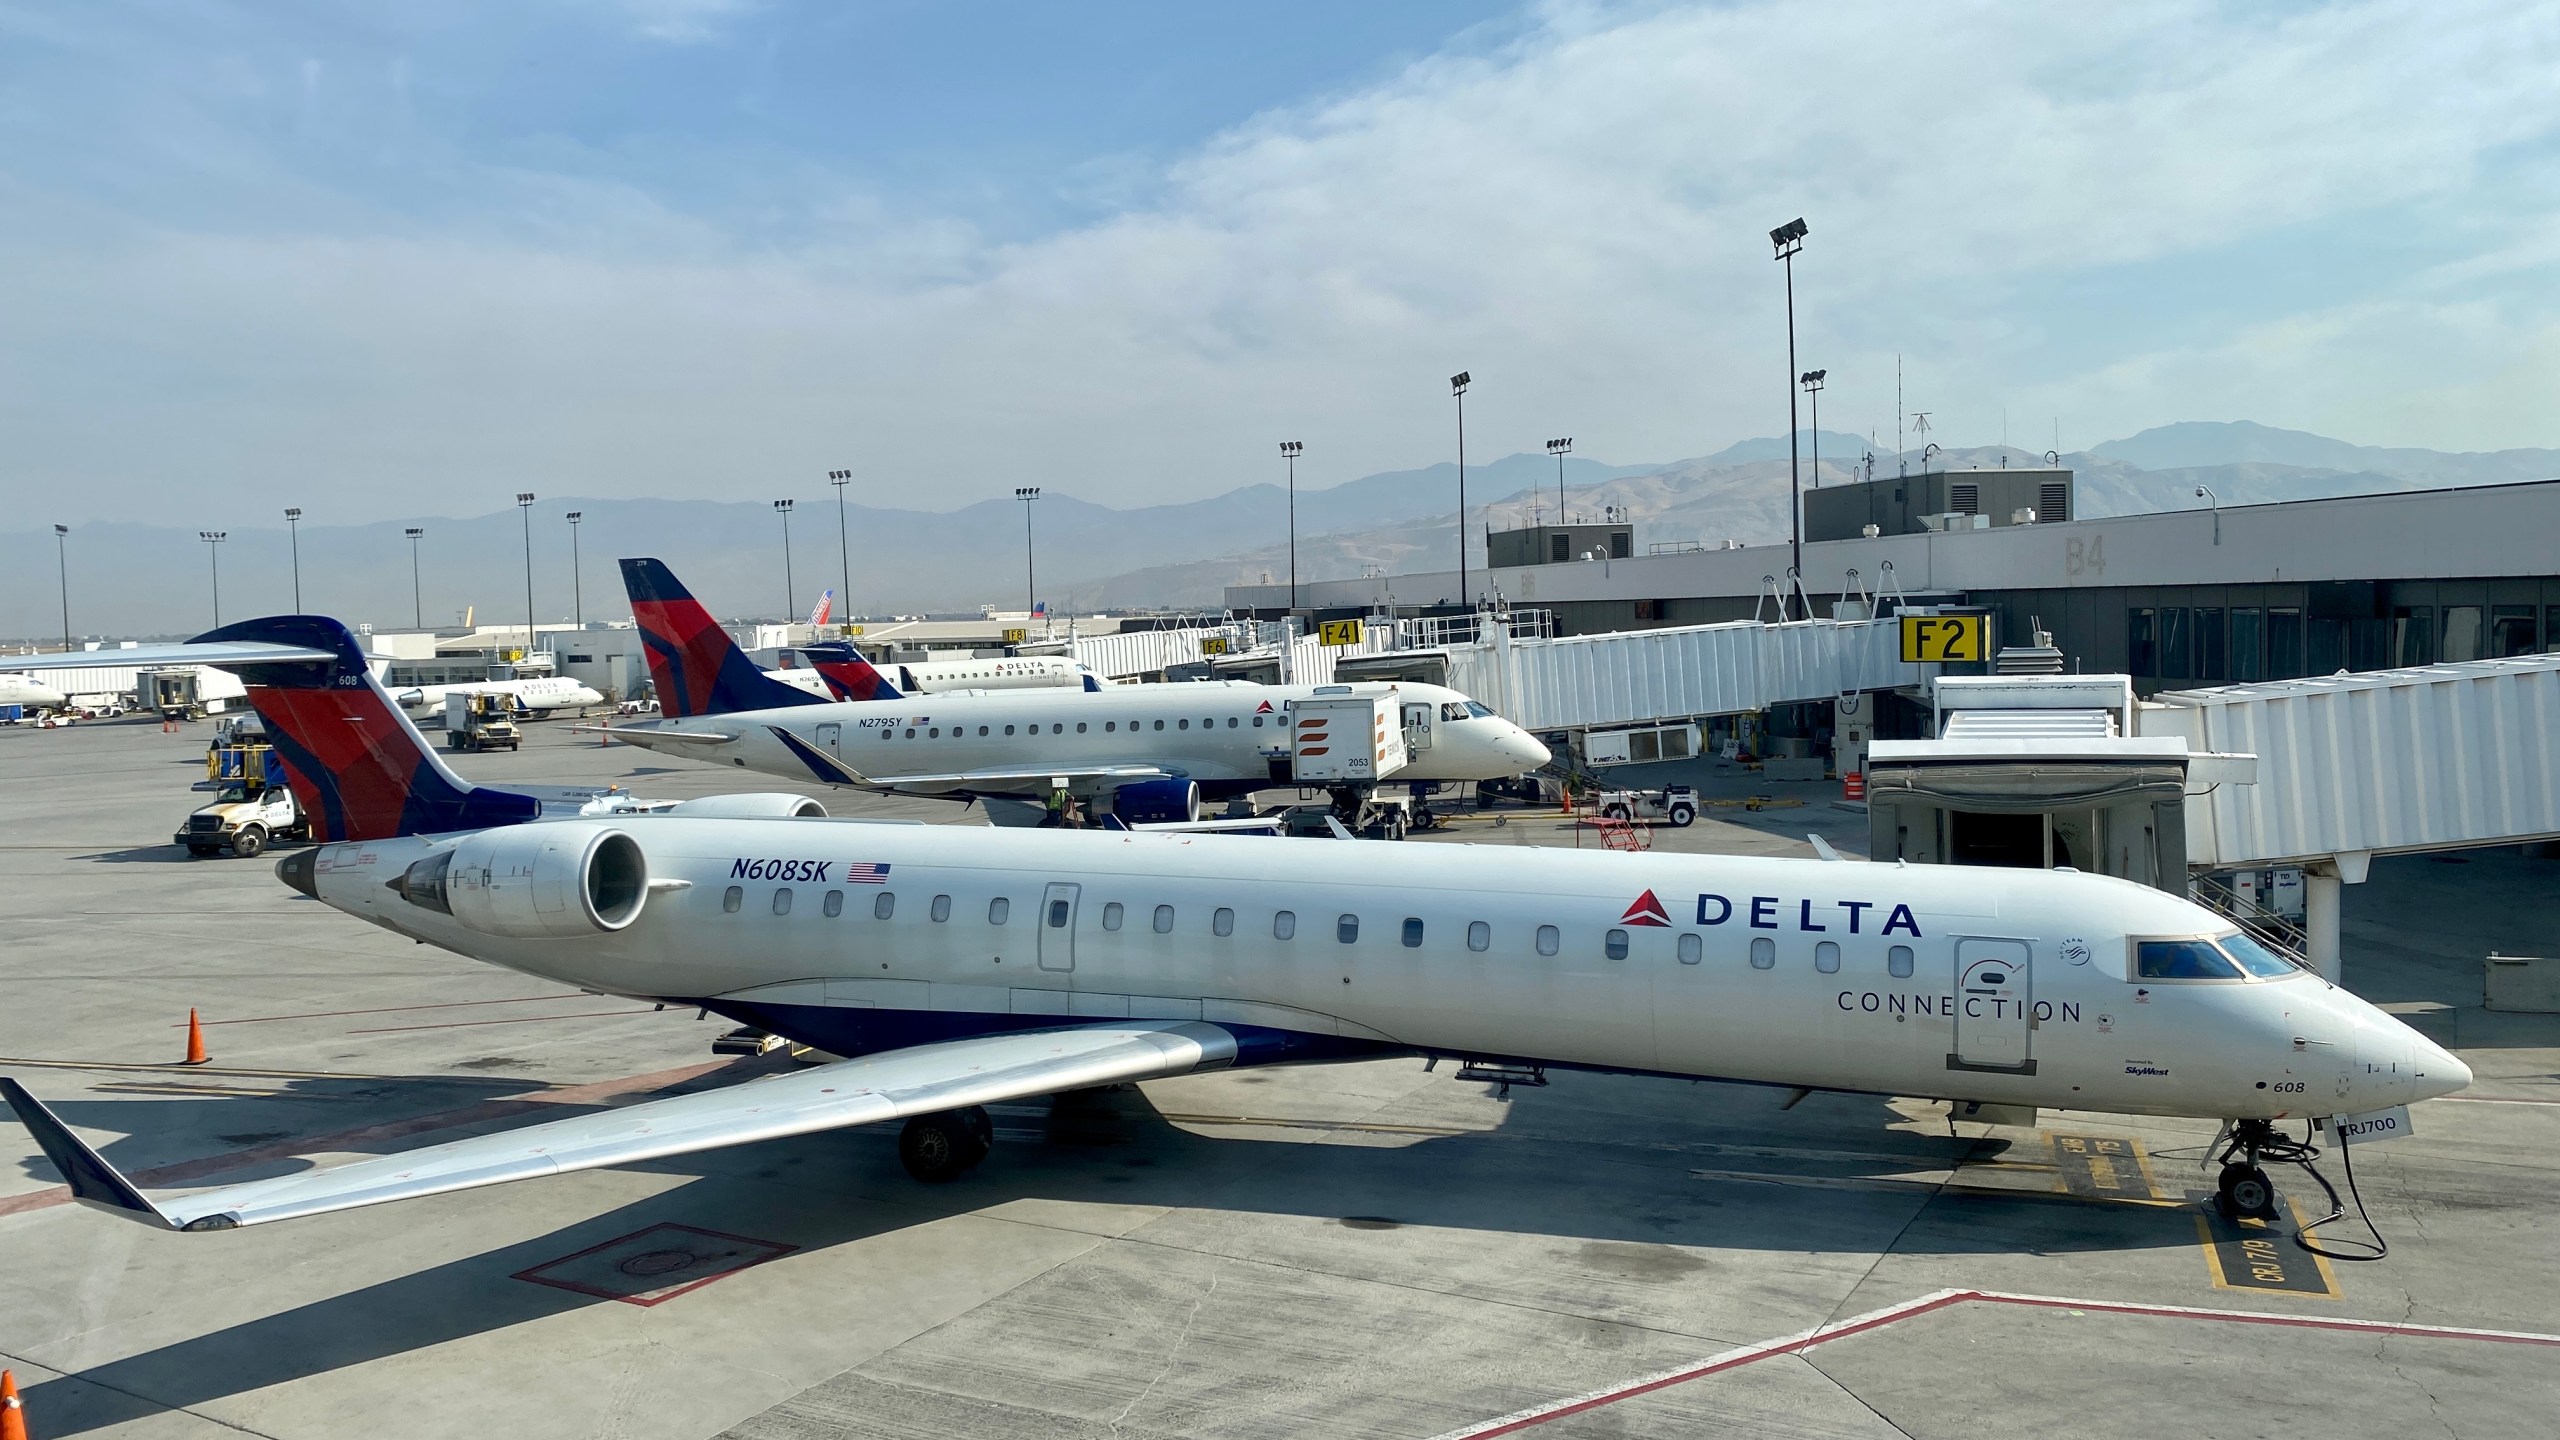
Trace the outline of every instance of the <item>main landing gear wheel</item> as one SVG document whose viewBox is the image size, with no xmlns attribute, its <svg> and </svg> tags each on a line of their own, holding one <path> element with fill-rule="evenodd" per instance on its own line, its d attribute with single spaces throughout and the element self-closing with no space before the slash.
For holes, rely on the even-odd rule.
<svg viewBox="0 0 2560 1440">
<path fill-rule="evenodd" d="M 2276 1215 L 2273 1184 L 2263 1169 L 2253 1164 L 2235 1161 L 2224 1166 L 2220 1174 L 2217 1190 L 2217 1204 L 2225 1215 L 2234 1218 L 2272 1219 Z"/>
<path fill-rule="evenodd" d="M 898 1144 L 900 1162 L 913 1178 L 926 1183 L 944 1183 L 958 1178 L 983 1160 L 991 1148 L 993 1133 L 992 1121 L 982 1106 L 910 1118 L 901 1132 Z"/>
</svg>

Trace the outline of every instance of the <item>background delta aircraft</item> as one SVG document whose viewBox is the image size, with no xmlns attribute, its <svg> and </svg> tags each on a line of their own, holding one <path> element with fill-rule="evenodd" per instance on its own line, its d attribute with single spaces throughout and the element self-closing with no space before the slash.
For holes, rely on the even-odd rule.
<svg viewBox="0 0 2560 1440">
<path fill-rule="evenodd" d="M 964 799 L 1037 801 L 1060 786 L 1082 796 L 1109 795 L 1114 813 L 1130 823 L 1197 820 L 1201 806 L 1289 782 L 1289 707 L 1319 688 L 1231 683 L 1111 687 L 1073 696 L 1054 688 L 828 703 L 761 672 L 698 603 L 651 561 L 625 564 L 653 568 L 648 599 L 633 603 L 663 710 L 679 705 L 689 718 L 613 726 L 613 738 L 650 749 L 806 782 Z M 1547 763 L 1549 753 L 1534 737 L 1460 693 L 1435 685 L 1321 687 L 1330 694 L 1396 694 L 1407 734 L 1417 737 L 1414 758 L 1393 781 L 1462 781 L 1511 777 Z"/>
<path fill-rule="evenodd" d="M 62 709 L 69 700 L 64 692 L 42 684 L 30 676 L 15 674 L 0 674 L 0 705 L 19 705 L 41 710 Z"/>
<path fill-rule="evenodd" d="M 507 680 L 495 680 L 409 688 L 397 692 L 395 698 L 404 709 L 423 714 L 440 714 L 447 696 L 456 693 L 496 693 L 511 696 L 518 708 L 539 714 L 596 707 L 604 702 L 603 694 L 572 678 L 554 676 Z"/>
<path fill-rule="evenodd" d="M 1402 1055 L 1705 1078 L 1815 1089 L 2234 1121 L 2221 1190 L 2227 1206 L 2265 1213 L 2273 1195 L 2255 1159 L 2285 1117 L 2391 1107 L 2461 1089 L 2468 1069 L 2396 1019 L 2254 945 L 2210 910 L 2131 882 L 2066 872 L 1484 847 L 1371 845 L 1231 837 L 984 829 L 821 819 L 714 819 L 679 814 L 546 821 L 535 797 L 466 783 L 446 769 L 372 679 L 344 627 L 309 616 L 234 625 L 209 636 L 331 657 L 246 664 L 241 677 L 327 841 L 277 866 L 286 884 L 344 912 L 465 955 L 597 992 L 704 1008 L 850 1058 L 783 1076 L 156 1202 L 144 1196 L 12 1079 L 0 1091 L 83 1202 L 167 1229 L 216 1230 L 793 1134 L 904 1119 L 900 1156 L 919 1179 L 949 1179 L 985 1157 L 991 1132 L 984 1106 L 1067 1090 L 1242 1065 Z"/>
<path fill-rule="evenodd" d="M 872 665 L 849 641 L 832 641 L 797 648 L 810 665 L 759 671 L 765 678 L 820 700 L 888 700 L 907 696 L 968 691 L 1067 687 L 1100 689 L 1099 679 L 1064 657 L 975 658 L 964 661 L 892 663 L 893 676 Z M 718 623 L 660 560 L 637 558 L 620 561 L 629 598 L 647 646 L 653 678 L 658 678 L 660 714 L 676 719 L 699 714 L 697 692 L 684 688 L 671 691 L 660 675 L 660 640 L 673 651 L 708 641 L 699 638 L 702 626 L 718 631 Z M 812 612 L 811 625 L 823 625 L 834 593 L 830 589 Z M 796 702 L 776 697 L 760 708 Z"/>
</svg>

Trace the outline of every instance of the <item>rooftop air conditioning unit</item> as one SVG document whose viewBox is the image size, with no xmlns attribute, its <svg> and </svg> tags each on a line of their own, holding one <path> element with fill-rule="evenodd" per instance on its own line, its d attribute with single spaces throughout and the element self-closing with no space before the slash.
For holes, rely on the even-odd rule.
<svg viewBox="0 0 2560 1440">
<path fill-rule="evenodd" d="M 1871 539 L 1880 537 L 1881 529 L 1877 524 L 1869 523 L 1862 527 L 1861 533 L 1863 537 Z"/>
<path fill-rule="evenodd" d="M 2039 518 L 2038 511 L 2032 507 L 2022 507 L 2013 510 L 2010 517 L 2010 523 L 2015 526 L 2023 526 L 2035 524 Z"/>
</svg>

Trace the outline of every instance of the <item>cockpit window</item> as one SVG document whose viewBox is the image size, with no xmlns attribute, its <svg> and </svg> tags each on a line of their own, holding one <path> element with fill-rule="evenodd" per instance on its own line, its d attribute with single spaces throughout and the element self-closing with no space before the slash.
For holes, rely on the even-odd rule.
<svg viewBox="0 0 2560 1440">
<path fill-rule="evenodd" d="M 2242 968 L 2205 940 L 2147 940 L 2138 942 L 2136 976 L 2141 979 L 2242 979 Z"/>
<path fill-rule="evenodd" d="M 1488 707 L 1479 702 L 1472 700 L 1464 702 L 1465 708 L 1469 716 L 1479 718 L 1488 718 L 1493 716 L 1494 712 Z"/>
<path fill-rule="evenodd" d="M 1455 702 L 1445 702 L 1440 707 L 1440 719 L 1444 721 L 1461 721 L 1469 718 L 1468 710 L 1462 704 Z"/>
<path fill-rule="evenodd" d="M 2297 973 L 2297 967 L 2244 932 L 2217 937 L 2217 946 L 2252 976 L 2263 978 L 2279 978 Z"/>
</svg>

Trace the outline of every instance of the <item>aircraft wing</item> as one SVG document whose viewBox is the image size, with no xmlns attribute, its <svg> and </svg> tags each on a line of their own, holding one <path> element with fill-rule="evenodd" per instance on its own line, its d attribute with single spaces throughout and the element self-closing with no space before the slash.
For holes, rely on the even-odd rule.
<svg viewBox="0 0 2560 1440">
<path fill-rule="evenodd" d="M 733 743 L 736 736 L 716 732 L 607 726 L 574 725 L 569 728 L 572 734 L 597 734 L 619 742 L 655 749 L 661 743 L 672 745 L 719 745 Z"/>
<path fill-rule="evenodd" d="M 1238 1048 L 1230 1031 L 1202 1022 L 1123 1022 L 950 1041 L 846 1060 L 702 1093 L 658 1100 L 275 1179 L 204 1191 L 160 1202 L 149 1200 L 12 1078 L 0 1077 L 0 1092 L 81 1202 L 160 1228 L 189 1231 L 222 1230 L 584 1169 L 633 1164 L 674 1155 L 1097 1086 L 1177 1075 L 1232 1064 Z"/>
<path fill-rule="evenodd" d="M 826 783 L 889 790 L 941 792 L 1033 787 L 1045 790 L 1052 779 L 1112 779 L 1141 780 L 1165 777 L 1170 772 L 1152 765 L 1082 765 L 995 767 L 953 772 L 895 775 L 873 775 L 860 772 L 781 726 L 767 726 L 771 734 L 818 779 Z"/>
<path fill-rule="evenodd" d="M 9 672 L 137 666 L 188 665 L 228 666 L 246 664 L 336 660 L 335 653 L 308 647 L 250 642 L 214 642 L 170 644 L 108 650 L 61 652 L 35 655 L 0 655 L 0 670 Z"/>
</svg>

